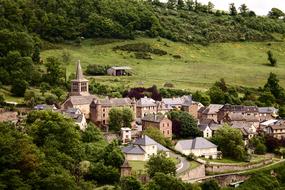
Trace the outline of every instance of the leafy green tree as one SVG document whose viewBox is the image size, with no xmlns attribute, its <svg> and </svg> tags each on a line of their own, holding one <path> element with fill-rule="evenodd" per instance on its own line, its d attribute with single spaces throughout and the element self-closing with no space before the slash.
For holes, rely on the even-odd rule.
<svg viewBox="0 0 285 190">
<path fill-rule="evenodd" d="M 176 8 L 177 2 L 177 0 L 168 0 L 167 4 L 167 8 L 172 9 Z"/>
<path fill-rule="evenodd" d="M 97 127 L 91 123 L 90 122 L 87 126 L 87 128 L 82 133 L 82 141 L 87 143 L 94 142 L 100 142 L 104 141 L 104 139 L 102 134 L 98 127 Z"/>
<path fill-rule="evenodd" d="M 4 104 L 5 102 L 5 97 L 1 92 L 0 94 L 0 106 Z"/>
<path fill-rule="evenodd" d="M 201 103 L 205 106 L 208 106 L 210 103 L 210 97 L 206 94 L 200 91 L 196 91 L 192 96 L 192 98 L 196 101 L 200 102 Z"/>
<path fill-rule="evenodd" d="M 17 79 L 19 80 L 15 80 L 15 81 L 12 85 L 11 91 L 13 94 L 14 95 L 19 97 L 23 97 L 25 93 L 28 86 L 28 84 L 25 80 Z"/>
<path fill-rule="evenodd" d="M 166 157 L 166 154 L 162 152 L 160 152 L 156 155 L 152 155 L 146 165 L 147 171 L 150 177 L 154 177 L 156 173 L 160 172 L 165 174 L 169 174 L 175 176 L 176 172 L 176 168 L 175 164 L 171 159 Z"/>
<path fill-rule="evenodd" d="M 39 103 L 42 103 L 42 100 L 41 102 L 39 95 L 38 97 L 34 91 L 26 91 L 24 95 L 24 99 L 25 103 L 28 107 L 32 108 Z"/>
<path fill-rule="evenodd" d="M 240 13 L 242 16 L 248 16 L 249 12 L 249 10 L 246 4 L 243 4 L 239 7 Z"/>
<path fill-rule="evenodd" d="M 258 101 L 262 103 L 263 106 L 273 106 L 276 100 L 275 98 L 270 91 L 263 91 L 265 92 L 261 92 L 263 93 L 259 96 Z"/>
<path fill-rule="evenodd" d="M 151 181 L 148 183 L 146 189 L 149 190 L 159 190 L 170 189 L 181 190 L 192 189 L 192 186 L 189 184 L 185 184 L 180 180 L 182 179 L 177 179 L 177 178 L 171 175 L 168 175 L 161 172 L 157 172 L 159 173 L 155 173 L 154 177 L 152 177 Z"/>
<path fill-rule="evenodd" d="M 48 59 L 47 57 L 47 61 L 45 65 L 47 69 L 47 73 L 44 75 L 45 81 L 49 83 L 49 84 L 53 86 L 57 85 L 63 85 L 65 80 L 65 73 L 61 63 L 57 58 L 53 57 L 49 57 Z"/>
<path fill-rule="evenodd" d="M 201 186 L 202 190 L 220 190 L 220 188 L 218 184 L 215 180 L 209 180 L 201 184 Z"/>
<path fill-rule="evenodd" d="M 40 91 L 42 94 L 43 97 L 45 94 L 49 89 L 50 88 L 48 83 L 44 82 L 43 81 L 40 85 Z"/>
<path fill-rule="evenodd" d="M 207 5 L 207 11 L 208 13 L 212 13 L 215 6 L 212 2 L 209 1 Z"/>
<path fill-rule="evenodd" d="M 142 186 L 141 184 L 135 177 L 131 176 L 126 176 L 128 177 L 122 177 L 120 180 L 120 185 L 121 189 L 126 190 L 142 190 Z"/>
<path fill-rule="evenodd" d="M 246 154 L 242 136 L 241 132 L 237 129 L 230 127 L 226 124 L 225 125 L 217 130 L 212 138 L 212 140 L 218 147 L 222 152 L 224 157 L 230 157 L 234 159 L 240 160 L 244 160 L 245 158 L 245 154 Z"/>
<path fill-rule="evenodd" d="M 221 104 L 225 104 L 226 103 L 225 100 L 225 94 L 223 90 L 216 86 L 214 86 L 210 88 L 208 92 L 209 95 L 211 100 L 211 103 Z"/>
<path fill-rule="evenodd" d="M 119 182 L 120 177 L 119 170 L 110 166 L 106 166 L 102 163 L 104 162 L 99 162 L 92 164 L 90 172 L 90 174 L 88 174 L 88 178 L 96 181 L 100 184 L 114 184 Z"/>
<path fill-rule="evenodd" d="M 269 50 L 267 53 L 268 57 L 268 61 L 269 61 L 271 66 L 276 66 L 277 64 L 277 59 L 273 57 L 273 55 L 272 51 Z"/>
<path fill-rule="evenodd" d="M 274 96 L 276 99 L 281 98 L 283 97 L 281 97 L 283 94 L 284 90 L 279 84 L 279 78 L 278 80 L 277 75 L 271 72 L 267 80 L 267 82 L 264 87 L 265 90 L 269 90 Z"/>
<path fill-rule="evenodd" d="M 276 8 L 272 8 L 270 12 L 268 14 L 269 17 L 273 19 L 277 19 L 282 16 L 284 16 L 284 14 L 280 9 Z"/>
<path fill-rule="evenodd" d="M 33 62 L 37 64 L 40 63 L 40 49 L 38 45 L 36 45 L 34 49 L 33 55 L 32 56 L 32 60 L 35 61 Z"/>
<path fill-rule="evenodd" d="M 61 100 L 61 97 L 66 93 L 59 87 L 57 87 L 51 90 L 51 92 L 57 96 L 58 100 Z"/>
<path fill-rule="evenodd" d="M 156 141 L 157 142 L 164 146 L 166 146 L 170 147 L 172 144 L 170 139 L 164 137 L 164 136 L 160 131 L 159 129 L 152 127 L 151 127 L 147 128 L 147 129 L 143 131 L 143 135 L 144 134 L 150 137 Z"/>
<path fill-rule="evenodd" d="M 185 4 L 187 5 L 185 5 L 187 10 L 190 11 L 194 11 L 195 8 L 194 5 L 195 4 L 193 0 L 186 0 Z"/>
<path fill-rule="evenodd" d="M 262 155 L 266 153 L 266 146 L 264 144 L 260 143 L 259 142 L 256 146 L 255 151 L 256 154 L 258 154 Z"/>
<path fill-rule="evenodd" d="M 185 4 L 184 0 L 177 0 L 177 9 L 185 9 Z"/>
<path fill-rule="evenodd" d="M 120 108 L 112 108 L 109 113 L 109 126 L 111 130 L 118 131 L 123 127 L 129 127 L 131 126 L 131 122 L 134 120 L 133 111 L 128 108 L 118 109 Z"/>
<path fill-rule="evenodd" d="M 193 117 L 193 116 L 186 112 L 180 111 L 171 111 L 169 114 L 169 118 L 172 122 L 172 126 L 173 132 L 176 136 L 178 138 L 183 138 L 196 137 L 201 135 L 201 134 L 197 126 L 197 122 Z"/>
<path fill-rule="evenodd" d="M 237 14 L 237 10 L 234 3 L 231 3 L 229 7 L 229 11 L 231 16 L 236 16 Z"/>
<path fill-rule="evenodd" d="M 285 106 L 280 106 L 279 109 L 278 113 L 281 118 L 285 118 Z"/>
</svg>

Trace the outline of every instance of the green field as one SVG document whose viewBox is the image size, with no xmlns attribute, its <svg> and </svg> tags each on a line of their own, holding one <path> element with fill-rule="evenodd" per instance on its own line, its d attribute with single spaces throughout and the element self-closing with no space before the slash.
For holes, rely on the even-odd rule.
<svg viewBox="0 0 285 190">
<path fill-rule="evenodd" d="M 208 46 L 204 46 L 193 44 L 188 45 L 183 43 L 173 42 L 163 39 L 158 39 L 141 38 L 134 40 L 118 40 L 111 43 L 100 45 L 97 40 L 85 40 L 80 47 L 73 45 L 61 44 L 57 44 L 58 49 L 52 49 L 43 51 L 41 55 L 44 60 L 50 56 L 55 56 L 62 59 L 64 53 L 70 55 L 69 64 L 66 64 L 68 74 L 74 71 L 76 62 L 79 58 L 84 69 L 89 64 L 98 64 L 116 66 L 129 66 L 133 68 L 134 75 L 129 77 L 95 76 L 95 79 L 99 82 L 113 85 L 140 86 L 148 87 L 154 84 L 161 88 L 167 82 L 173 83 L 176 88 L 194 90 L 204 90 L 210 87 L 213 83 L 221 78 L 225 78 L 228 83 L 234 85 L 243 85 L 249 87 L 256 87 L 263 86 L 270 72 L 274 72 L 279 76 L 281 85 L 285 88 L 285 42 L 273 42 L 269 43 L 263 42 L 224 43 L 211 44 Z M 169 53 L 163 56 L 153 55 L 151 60 L 136 59 L 133 53 L 118 51 L 116 52 L 111 49 L 117 45 L 121 45 L 138 42 L 145 42 L 150 44 L 154 47 L 167 51 Z M 271 50 L 278 61 L 278 67 L 272 67 L 267 65 L 267 50 Z M 182 59 L 175 59 L 172 55 L 180 55 Z"/>
</svg>

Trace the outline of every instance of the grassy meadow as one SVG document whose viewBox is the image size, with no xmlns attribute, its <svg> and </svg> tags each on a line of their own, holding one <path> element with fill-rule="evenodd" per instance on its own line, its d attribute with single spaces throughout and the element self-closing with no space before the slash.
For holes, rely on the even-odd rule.
<svg viewBox="0 0 285 190">
<path fill-rule="evenodd" d="M 241 85 L 249 87 L 258 87 L 264 85 L 270 72 L 276 73 L 280 79 L 281 86 L 285 87 L 285 42 L 252 42 L 230 43 L 213 43 L 207 46 L 174 42 L 163 39 L 139 38 L 135 40 L 113 40 L 103 44 L 101 40 L 92 39 L 84 40 L 80 47 L 70 44 L 56 44 L 57 48 L 42 51 L 41 55 L 44 60 L 50 56 L 55 56 L 62 59 L 64 55 L 69 58 L 66 64 L 67 72 L 69 74 L 75 71 L 75 62 L 79 59 L 84 70 L 88 64 L 98 64 L 114 66 L 129 66 L 133 68 L 133 76 L 125 77 L 99 76 L 93 77 L 99 82 L 111 85 L 140 86 L 148 87 L 154 84 L 161 88 L 167 82 L 174 84 L 175 88 L 193 90 L 207 90 L 213 83 L 221 78 L 225 78 L 226 82 L 233 85 Z M 111 48 L 115 46 L 142 42 L 148 43 L 153 47 L 167 51 L 167 55 L 161 56 L 152 54 L 152 60 L 136 59 L 133 53 L 122 51 L 115 51 Z M 275 67 L 268 66 L 267 55 L 267 50 L 271 50 L 278 61 L 278 65 Z M 181 59 L 173 58 L 173 55 L 180 55 Z"/>
</svg>

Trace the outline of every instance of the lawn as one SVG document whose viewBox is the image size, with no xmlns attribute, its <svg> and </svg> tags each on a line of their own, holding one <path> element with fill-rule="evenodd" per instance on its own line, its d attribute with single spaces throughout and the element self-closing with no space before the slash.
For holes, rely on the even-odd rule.
<svg viewBox="0 0 285 190">
<path fill-rule="evenodd" d="M 201 164 L 195 161 L 191 161 L 189 162 L 190 164 L 190 168 L 191 170 L 196 168 Z"/>
<path fill-rule="evenodd" d="M 265 159 L 265 156 L 263 155 L 252 155 L 252 157 L 250 161 L 251 162 L 247 162 L 235 160 L 231 158 L 230 158 L 214 159 L 216 160 L 211 159 L 201 158 L 201 159 L 211 162 L 219 163 L 230 164 L 245 164 L 259 162 Z"/>
<path fill-rule="evenodd" d="M 210 87 L 213 83 L 221 78 L 225 78 L 227 82 L 233 85 L 244 85 L 250 87 L 256 87 L 264 85 L 270 72 L 273 72 L 279 75 L 281 85 L 285 88 L 285 42 L 275 42 L 269 43 L 263 42 L 259 43 L 255 42 L 231 43 L 213 43 L 208 46 L 204 46 L 193 44 L 185 44 L 176 42 L 172 42 L 165 39 L 159 39 L 139 38 L 135 40 L 118 40 L 111 43 L 103 44 L 98 44 L 98 40 L 85 40 L 80 47 L 68 44 L 58 44 L 59 49 L 52 49 L 43 51 L 41 55 L 44 60 L 51 55 L 63 59 L 64 55 L 68 55 L 69 59 L 68 64 L 66 62 L 67 73 L 69 74 L 75 71 L 75 63 L 79 58 L 84 69 L 90 64 L 98 64 L 116 66 L 120 66 L 125 65 L 133 68 L 134 75 L 127 77 L 97 76 L 93 78 L 99 82 L 111 85 L 142 86 L 148 87 L 155 84 L 159 87 L 163 87 L 166 82 L 170 82 L 174 84 L 175 88 L 194 90 L 204 90 Z M 133 53 L 112 50 L 114 46 L 135 43 L 139 43 L 144 42 L 148 43 L 153 47 L 167 51 L 169 53 L 163 56 L 153 55 L 151 60 L 136 59 Z M 267 65 L 267 50 L 271 50 L 278 61 L 278 67 L 272 67 Z M 182 59 L 175 59 L 172 55 L 180 55 Z"/>
</svg>

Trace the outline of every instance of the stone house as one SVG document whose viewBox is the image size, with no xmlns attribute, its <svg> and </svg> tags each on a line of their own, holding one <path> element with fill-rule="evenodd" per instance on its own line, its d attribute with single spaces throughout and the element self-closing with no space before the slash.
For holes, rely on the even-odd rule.
<svg viewBox="0 0 285 190">
<path fill-rule="evenodd" d="M 224 106 L 220 104 L 210 104 L 209 106 L 200 108 L 198 111 L 198 118 L 200 121 L 203 120 L 215 120 L 213 121 L 218 122 L 218 115 L 217 117 L 219 110 Z"/>
<path fill-rule="evenodd" d="M 131 72 L 131 68 L 127 66 L 121 66 L 119 67 L 112 67 L 108 69 L 107 68 L 107 73 L 108 75 L 117 76 L 126 76 L 131 75 L 130 70 Z"/>
<path fill-rule="evenodd" d="M 156 101 L 151 98 L 144 97 L 144 98 L 139 99 L 136 103 L 136 117 L 139 118 L 143 118 L 145 116 L 149 114 L 156 114 L 158 112 L 157 107 Z"/>
<path fill-rule="evenodd" d="M 151 138 L 146 135 L 145 135 L 141 138 L 137 139 L 134 143 L 122 148 L 122 150 L 127 160 L 132 160 L 147 161 L 152 155 L 156 155 L 159 151 L 165 152 L 168 158 L 171 151 L 155 141 Z"/>
<path fill-rule="evenodd" d="M 109 123 L 109 113 L 112 108 L 130 108 L 135 114 L 136 112 L 136 104 L 135 100 L 131 100 L 130 98 L 106 98 L 102 99 L 93 99 L 93 100 L 90 105 L 90 120 L 94 123 L 100 125 L 108 125 Z"/>
<path fill-rule="evenodd" d="M 221 108 L 219 110 L 217 116 L 217 120 L 219 123 L 223 123 L 226 116 L 228 115 L 236 116 L 241 115 L 247 117 L 247 118 L 252 117 L 256 119 L 256 121 L 259 121 L 260 119 L 259 115 L 258 108 L 257 106 L 250 106 L 236 105 L 232 105 L 226 104 Z"/>
<path fill-rule="evenodd" d="M 285 138 L 285 120 L 279 120 L 279 121 L 274 124 L 275 125 L 270 125 L 266 127 L 266 133 L 273 136 L 274 137 L 278 139 L 280 139 Z"/>
<path fill-rule="evenodd" d="M 75 79 L 71 81 L 71 90 L 68 97 L 63 103 L 61 107 L 66 110 L 70 108 L 77 108 L 81 110 L 81 111 L 85 116 L 85 118 L 89 118 L 90 110 L 90 105 L 92 101 L 97 96 L 91 95 L 89 93 L 88 85 L 88 80 L 84 78 L 82 70 L 80 63 L 80 61 L 78 61 L 76 69 L 76 77 Z"/>
<path fill-rule="evenodd" d="M 277 118 L 278 116 L 278 109 L 277 109 L 273 107 L 259 107 L 258 110 L 260 118 L 260 121 L 264 121 Z"/>
<path fill-rule="evenodd" d="M 201 103 L 193 101 L 191 95 L 187 96 L 178 97 L 170 98 L 162 98 L 162 100 L 161 102 L 166 106 L 164 107 L 172 109 L 181 110 L 187 112 L 192 115 L 195 119 L 198 119 L 198 110 L 204 107 Z"/>
<path fill-rule="evenodd" d="M 169 119 L 168 119 L 166 115 L 158 114 L 149 114 L 142 118 L 142 129 L 145 130 L 150 127 L 156 128 L 159 129 L 164 136 L 164 137 L 172 139 L 172 121 Z"/>
<path fill-rule="evenodd" d="M 257 135 L 257 128 L 254 123 L 254 122 L 237 121 L 235 121 L 230 124 L 233 128 L 239 129 L 243 136 L 243 140 L 245 145 L 247 145 L 248 144 L 250 139 Z"/>
<path fill-rule="evenodd" d="M 87 126 L 87 122 L 85 116 L 80 110 L 81 109 L 75 108 L 70 108 L 66 110 L 62 110 L 62 113 L 66 116 L 73 119 L 75 123 L 75 124 L 79 126 L 80 130 L 85 130 Z"/>
<path fill-rule="evenodd" d="M 175 146 L 175 150 L 176 150 L 186 155 L 188 155 L 192 153 L 196 156 L 199 157 L 211 158 L 215 159 L 217 158 L 219 153 L 217 149 L 217 146 L 206 139 L 202 137 L 196 137 L 196 138 L 188 140 L 179 140 Z"/>
</svg>

